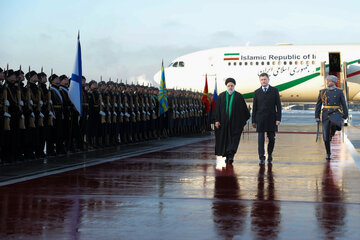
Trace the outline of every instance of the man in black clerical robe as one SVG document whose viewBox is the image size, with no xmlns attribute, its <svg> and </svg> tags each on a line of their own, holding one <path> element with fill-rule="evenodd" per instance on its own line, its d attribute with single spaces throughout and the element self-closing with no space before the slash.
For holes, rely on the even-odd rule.
<svg viewBox="0 0 360 240">
<path fill-rule="evenodd" d="M 244 99 L 242 95 L 234 90 L 236 82 L 233 78 L 228 78 L 225 82 L 227 89 L 226 91 L 221 93 L 218 97 L 215 110 L 215 134 L 216 138 L 215 151 L 215 155 L 220 156 L 226 157 L 225 163 L 232 163 L 239 144 L 241 134 L 246 123 L 250 116 L 249 112 Z"/>
</svg>

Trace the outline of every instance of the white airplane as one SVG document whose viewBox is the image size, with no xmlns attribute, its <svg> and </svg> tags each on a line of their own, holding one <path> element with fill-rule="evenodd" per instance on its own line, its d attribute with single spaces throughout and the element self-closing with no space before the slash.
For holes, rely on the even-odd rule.
<svg viewBox="0 0 360 240">
<path fill-rule="evenodd" d="M 282 101 L 291 102 L 313 102 L 317 100 L 318 94 L 320 89 L 324 88 L 325 84 L 324 77 L 331 73 L 340 76 L 345 71 L 346 77 L 342 85 L 348 86 L 346 93 L 348 100 L 353 101 L 360 101 L 360 45 L 327 45 L 297 46 L 289 44 L 279 44 L 275 46 L 231 47 L 215 48 L 192 53 L 179 57 L 172 61 L 165 70 L 165 78 L 167 88 L 182 88 L 194 90 L 202 92 L 205 84 L 205 75 L 207 75 L 209 93 L 213 92 L 215 85 L 215 79 L 217 79 L 218 94 L 226 89 L 224 82 L 226 78 L 231 77 L 236 80 L 236 90 L 243 94 L 244 98 L 250 101 L 253 96 L 253 92 L 260 86 L 258 76 L 265 71 L 270 76 L 270 85 L 279 88 Z M 155 74 L 154 78 L 155 82 L 160 83 L 161 75 L 161 70 Z M 343 61 L 347 63 L 346 71 L 342 66 Z M 321 62 L 325 62 L 325 68 L 321 70 Z"/>
</svg>

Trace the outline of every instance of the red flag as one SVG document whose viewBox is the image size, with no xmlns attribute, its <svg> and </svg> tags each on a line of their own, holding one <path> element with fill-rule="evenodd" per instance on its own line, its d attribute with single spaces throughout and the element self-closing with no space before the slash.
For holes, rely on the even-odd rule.
<svg viewBox="0 0 360 240">
<path fill-rule="evenodd" d="M 206 107 L 205 110 L 205 114 L 209 112 L 210 110 L 210 102 L 208 94 L 208 87 L 207 80 L 207 76 L 206 74 L 205 81 L 205 85 L 203 94 L 202 99 L 202 100 L 204 103 Z"/>
</svg>

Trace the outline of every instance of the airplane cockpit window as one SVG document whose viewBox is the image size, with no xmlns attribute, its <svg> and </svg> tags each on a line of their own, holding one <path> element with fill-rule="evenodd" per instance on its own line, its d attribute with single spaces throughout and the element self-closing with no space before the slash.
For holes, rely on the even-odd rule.
<svg viewBox="0 0 360 240">
<path fill-rule="evenodd" d="M 175 67 L 178 67 L 178 62 L 176 62 L 171 66 Z"/>
<path fill-rule="evenodd" d="M 172 62 L 167 66 L 170 67 L 173 65 L 173 62 Z"/>
<path fill-rule="evenodd" d="M 178 66 L 180 67 L 184 67 L 184 62 L 182 61 L 180 61 Z"/>
</svg>

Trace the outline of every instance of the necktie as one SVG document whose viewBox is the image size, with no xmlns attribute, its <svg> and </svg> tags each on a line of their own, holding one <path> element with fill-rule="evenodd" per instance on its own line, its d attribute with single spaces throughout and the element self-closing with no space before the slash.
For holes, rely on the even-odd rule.
<svg viewBox="0 0 360 240">
<path fill-rule="evenodd" d="M 267 92 L 267 88 L 264 88 L 264 92 L 266 93 Z"/>
</svg>

